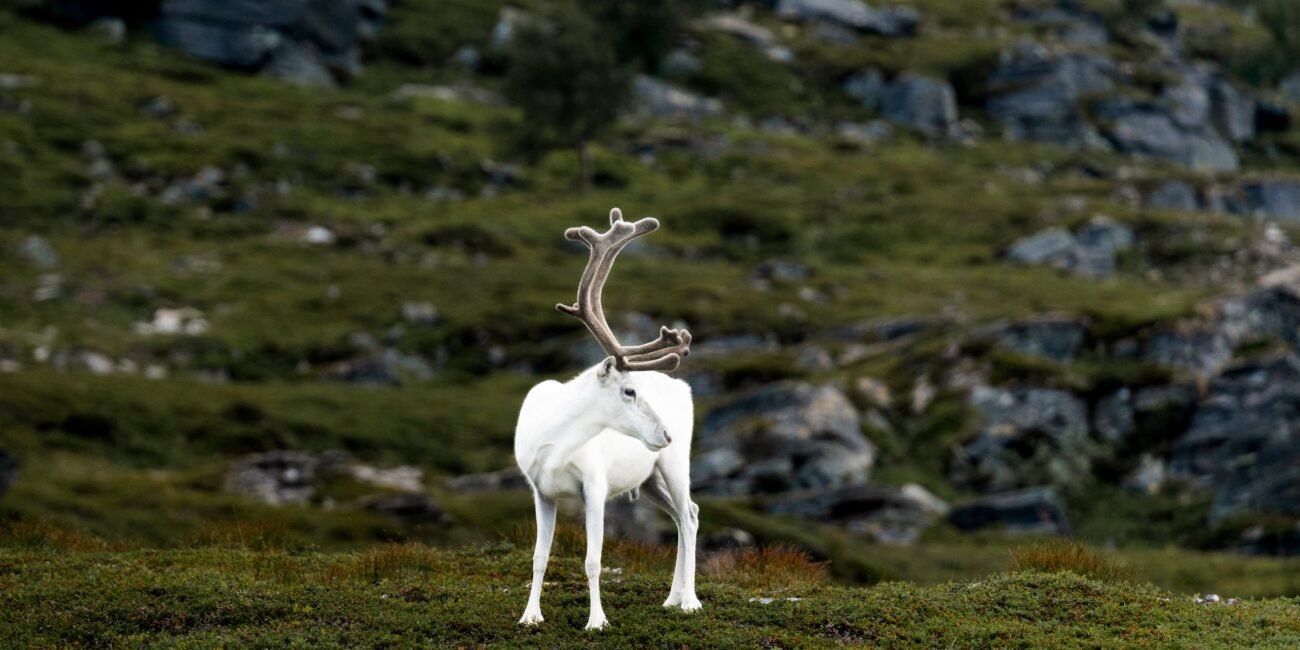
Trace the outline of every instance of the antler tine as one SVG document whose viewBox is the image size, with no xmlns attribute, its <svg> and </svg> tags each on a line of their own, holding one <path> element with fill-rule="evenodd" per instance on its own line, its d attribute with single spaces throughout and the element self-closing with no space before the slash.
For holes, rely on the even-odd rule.
<svg viewBox="0 0 1300 650">
<path fill-rule="evenodd" d="M 670 329 L 665 326 L 661 326 L 658 338 L 654 341 L 636 346 L 623 348 L 630 362 L 640 362 L 674 353 L 681 357 L 689 356 L 689 347 L 692 340 L 691 334 L 685 330 Z"/>
<path fill-rule="evenodd" d="M 557 309 L 582 321 L 607 353 L 615 358 L 623 370 L 673 370 L 679 366 L 681 358 L 689 354 L 690 334 L 686 331 L 661 327 L 659 337 L 654 341 L 636 346 L 626 347 L 620 344 L 608 324 L 603 313 L 602 292 L 618 253 L 634 239 L 657 229 L 660 223 L 654 218 L 644 218 L 632 223 L 624 221 L 620 210 L 616 207 L 610 211 L 610 230 L 600 234 L 586 225 L 565 230 L 565 237 L 570 240 L 581 241 L 590 248 L 590 256 L 579 283 L 577 301 L 573 305 L 557 304 Z"/>
<path fill-rule="evenodd" d="M 670 353 L 666 355 L 650 361 L 637 362 L 635 361 L 624 361 L 625 369 L 633 371 L 652 371 L 669 372 L 675 370 L 679 367 L 681 358 L 677 353 Z"/>
</svg>

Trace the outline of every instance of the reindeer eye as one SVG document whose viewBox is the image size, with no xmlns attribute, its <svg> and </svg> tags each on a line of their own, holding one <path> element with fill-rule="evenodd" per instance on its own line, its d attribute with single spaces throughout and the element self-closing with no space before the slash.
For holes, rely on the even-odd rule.
<svg viewBox="0 0 1300 650">
<path fill-rule="evenodd" d="M 636 398 L 636 391 L 631 388 L 623 388 L 623 394 L 628 397 L 632 398 Z"/>
</svg>

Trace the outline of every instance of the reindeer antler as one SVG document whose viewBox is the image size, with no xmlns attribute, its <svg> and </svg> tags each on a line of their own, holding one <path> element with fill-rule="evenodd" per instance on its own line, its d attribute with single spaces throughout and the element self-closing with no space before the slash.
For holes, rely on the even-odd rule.
<svg viewBox="0 0 1300 650">
<path fill-rule="evenodd" d="M 633 223 L 625 222 L 618 207 L 610 211 L 610 230 L 600 234 L 586 225 L 565 230 L 566 239 L 584 242 L 592 251 L 578 287 L 577 302 L 572 305 L 556 304 L 557 309 L 582 321 L 597 340 L 606 353 L 615 358 L 620 369 L 671 371 L 678 367 L 682 358 L 688 355 L 692 337 L 688 331 L 661 327 L 658 338 L 648 343 L 627 347 L 620 344 L 606 321 L 601 301 L 603 287 L 619 252 L 634 239 L 659 228 L 659 222 L 653 218 L 644 218 Z"/>
</svg>

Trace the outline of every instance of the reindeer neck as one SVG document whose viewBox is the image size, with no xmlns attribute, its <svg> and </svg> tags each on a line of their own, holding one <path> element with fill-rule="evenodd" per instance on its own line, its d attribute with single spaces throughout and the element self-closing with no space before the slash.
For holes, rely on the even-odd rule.
<svg viewBox="0 0 1300 650">
<path fill-rule="evenodd" d="M 532 441 L 533 455 L 531 474 L 545 468 L 555 468 L 567 463 L 580 448 L 605 429 L 605 424 L 599 419 L 596 401 L 601 397 L 594 377 L 584 374 L 563 385 L 563 393 L 554 397 L 544 421 L 540 422 Z"/>
</svg>

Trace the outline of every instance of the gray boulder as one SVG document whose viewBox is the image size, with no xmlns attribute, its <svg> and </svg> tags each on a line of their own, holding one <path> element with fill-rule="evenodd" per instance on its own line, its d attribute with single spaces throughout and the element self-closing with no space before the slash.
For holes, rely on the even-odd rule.
<svg viewBox="0 0 1300 650">
<path fill-rule="evenodd" d="M 911 37 L 916 35 L 921 19 L 921 14 L 914 9 L 904 6 L 894 6 L 886 8 L 873 10 L 869 16 L 867 23 L 861 30 L 866 33 L 891 37 Z"/>
<path fill-rule="evenodd" d="M 16 479 L 19 467 L 17 459 L 10 455 L 5 450 L 0 449 L 0 498 L 4 495 Z"/>
<path fill-rule="evenodd" d="M 876 456 L 876 447 L 862 434 L 858 413 L 846 397 L 836 388 L 797 382 L 781 382 L 768 385 L 715 407 L 704 419 L 697 442 L 698 453 L 693 462 L 694 488 L 706 493 L 738 495 L 832 488 L 865 483 Z"/>
<path fill-rule="evenodd" d="M 1006 255 L 1009 261 L 1023 264 L 1048 265 L 1082 276 L 1095 279 L 1103 279 L 1113 275 L 1116 267 L 1116 255 L 1132 248 L 1136 243 L 1136 236 L 1130 227 L 1105 217 L 1096 217 L 1074 234 L 1060 227 L 1049 228 L 1013 243 Z"/>
<path fill-rule="evenodd" d="M 321 465 L 320 456 L 309 452 L 285 451 L 270 451 L 247 456 L 232 464 L 225 478 L 225 491 L 233 493 L 247 495 L 269 505 L 300 504 L 309 502 L 315 495 L 314 480 Z"/>
<path fill-rule="evenodd" d="M 1243 183 L 1242 189 L 1249 211 L 1256 215 L 1287 221 L 1300 221 L 1300 180 L 1282 179 L 1254 180 Z"/>
<path fill-rule="evenodd" d="M 1216 483 L 1215 497 L 1210 512 L 1210 521 L 1220 521 L 1242 513 L 1267 513 L 1300 516 L 1300 439 L 1293 430 L 1289 441 L 1268 441 L 1253 456 L 1253 462 L 1244 462 L 1228 467 Z"/>
<path fill-rule="evenodd" d="M 1096 12 L 1085 10 L 1077 0 L 1059 0 L 1055 3 L 1019 4 L 1012 9 L 1012 19 L 1034 26 L 1038 31 L 1045 31 L 1059 41 L 1074 45 L 1095 46 L 1106 45 L 1109 41 L 1109 34 L 1102 16 Z"/>
<path fill-rule="evenodd" d="M 1160 327 L 1149 333 L 1140 348 L 1139 356 L 1142 360 L 1168 368 L 1192 371 L 1204 376 L 1212 376 L 1232 361 L 1235 348 L 1241 344 L 1259 341 L 1282 340 L 1294 346 L 1300 346 L 1300 297 L 1286 286 L 1274 286 L 1220 299 L 1216 302 L 1214 316 L 1202 322 L 1177 323 Z"/>
<path fill-rule="evenodd" d="M 1196 188 L 1189 183 L 1179 179 L 1171 179 L 1165 181 L 1155 188 L 1146 198 L 1146 206 L 1151 209 L 1189 212 L 1197 210 L 1200 206 L 1197 196 Z"/>
<path fill-rule="evenodd" d="M 1210 126 L 1185 127 L 1180 125 L 1167 109 L 1156 103 L 1130 99 L 1112 99 L 1098 102 L 1096 111 L 1105 135 L 1116 150 L 1136 156 L 1173 162 L 1197 171 L 1218 172 L 1236 171 L 1239 167 L 1239 160 L 1233 147 Z"/>
<path fill-rule="evenodd" d="M 1230 141 L 1236 143 L 1250 142 L 1256 135 L 1256 102 L 1254 98 L 1223 77 L 1217 77 L 1209 83 L 1209 88 L 1214 126 Z"/>
<path fill-rule="evenodd" d="M 1300 70 L 1296 70 L 1284 79 L 1279 86 L 1279 90 L 1286 99 L 1293 103 L 1300 104 Z"/>
<path fill-rule="evenodd" d="M 1192 323 L 1178 323 L 1158 328 L 1149 334 L 1141 347 L 1140 357 L 1143 361 L 1167 368 L 1190 371 L 1206 376 L 1212 375 L 1231 361 L 1235 341 L 1214 324 Z"/>
<path fill-rule="evenodd" d="M 1129 226 L 1104 216 L 1095 216 L 1075 233 L 1078 244 L 1074 262 L 1069 268 L 1077 274 L 1095 278 L 1104 278 L 1113 275 L 1115 266 L 1115 256 L 1131 249 L 1137 244 L 1136 234 Z"/>
<path fill-rule="evenodd" d="M 1211 185 L 1204 191 L 1205 210 L 1216 213 L 1238 215 L 1248 215 L 1250 211 L 1241 192 L 1239 187 L 1224 185 Z"/>
<path fill-rule="evenodd" d="M 57 252 L 44 237 L 37 235 L 30 235 L 23 238 L 18 247 L 18 254 L 38 268 L 47 270 L 59 268 L 61 259 Z"/>
<path fill-rule="evenodd" d="M 793 60 L 793 53 L 782 44 L 770 30 L 747 19 L 739 14 L 724 13 L 713 15 L 701 21 L 702 25 L 715 30 L 732 35 L 758 48 L 771 60 L 781 62 L 789 62 Z"/>
<path fill-rule="evenodd" d="M 846 94 L 859 100 L 864 108 L 874 111 L 879 109 L 884 99 L 887 84 L 883 75 L 878 69 L 870 68 L 855 73 L 848 77 L 841 86 Z"/>
<path fill-rule="evenodd" d="M 268 60 L 271 52 L 283 43 L 284 37 L 280 32 L 272 28 L 258 24 L 229 26 L 219 23 L 211 23 L 185 16 L 178 15 L 161 19 L 155 28 L 158 40 L 164 44 L 183 49 L 187 54 L 203 60 L 234 67 L 250 69 L 258 68 Z"/>
<path fill-rule="evenodd" d="M 1038 388 L 1003 389 L 980 386 L 971 391 L 968 402 L 981 418 L 981 428 L 973 438 L 955 450 L 949 473 L 955 483 L 991 492 L 996 492 L 1045 483 L 1057 485 L 1076 485 L 1088 479 L 1092 458 L 1101 450 L 1089 437 L 1087 403 L 1072 394 L 1058 390 Z"/>
<path fill-rule="evenodd" d="M 517 468 L 512 467 L 507 469 L 484 473 L 458 476 L 448 479 L 445 484 L 448 489 L 460 493 L 470 493 L 507 490 L 522 490 L 529 489 L 528 481 Z"/>
<path fill-rule="evenodd" d="M 1113 87 L 1114 65 L 1111 60 L 1099 55 L 1084 53 L 1056 55 L 1037 43 L 1026 42 L 1002 54 L 1000 63 L 989 78 L 989 96 L 985 107 L 992 118 L 1003 125 L 1007 135 L 1013 139 L 1054 143 L 1069 146 L 1103 147 L 1105 143 L 1086 118 L 1080 107 L 1081 98 L 1089 94 L 1107 91 Z"/>
<path fill-rule="evenodd" d="M 426 381 L 433 378 L 436 372 L 432 364 L 421 356 L 406 353 L 393 347 L 366 353 L 355 358 L 333 364 L 322 373 L 322 378 L 354 384 L 378 386 L 398 386 L 410 381 Z"/>
<path fill-rule="evenodd" d="M 948 515 L 948 521 L 963 531 L 972 532 L 990 528 L 996 528 L 1015 534 L 1069 536 L 1070 527 L 1064 503 L 1052 487 L 1038 487 L 987 496 L 955 507 Z"/>
<path fill-rule="evenodd" d="M 1239 343 L 1271 339 L 1280 339 L 1300 348 L 1300 297 L 1285 287 L 1271 287 L 1250 292 L 1243 295 L 1226 298 L 1218 302 L 1219 328 L 1230 340 Z"/>
<path fill-rule="evenodd" d="M 1185 129 L 1197 130 L 1209 127 L 1216 130 L 1230 142 L 1239 143 L 1251 141 L 1256 136 L 1256 101 L 1251 95 L 1237 87 L 1220 72 L 1216 66 L 1202 63 L 1177 67 L 1174 72 L 1180 75 L 1178 82 L 1167 86 L 1162 91 L 1161 100 L 1176 124 Z"/>
<path fill-rule="evenodd" d="M 654 117 L 669 117 L 695 119 L 716 115 L 722 113 L 722 105 L 719 100 L 695 94 L 678 87 L 645 75 L 638 75 L 633 82 L 633 94 L 637 112 L 643 115 Z"/>
<path fill-rule="evenodd" d="M 890 140 L 893 134 L 893 127 L 883 120 L 873 120 L 866 123 L 841 123 L 835 126 L 836 135 L 846 142 L 858 145 L 871 145 Z"/>
<path fill-rule="evenodd" d="M 429 495 L 416 493 L 402 493 L 398 494 L 373 495 L 361 498 L 355 504 L 358 508 L 375 513 L 399 523 L 410 524 L 436 522 L 444 519 L 444 514 L 436 502 Z"/>
<path fill-rule="evenodd" d="M 1167 464 L 1161 459 L 1149 454 L 1143 454 L 1138 461 L 1138 466 L 1123 480 L 1121 487 L 1130 493 L 1150 496 L 1158 494 L 1163 488 L 1167 480 Z"/>
<path fill-rule="evenodd" d="M 716 553 L 751 548 L 757 545 L 757 540 L 753 534 L 745 530 L 732 527 L 725 527 L 712 533 L 699 535 L 699 550 L 704 553 Z"/>
<path fill-rule="evenodd" d="M 627 539 L 647 544 L 675 543 L 677 530 L 670 518 L 648 498 L 631 498 L 627 496 L 620 496 L 609 501 L 606 506 L 604 534 L 606 539 Z"/>
<path fill-rule="evenodd" d="M 1122 443 L 1136 431 L 1132 392 L 1127 388 L 1122 388 L 1098 400 L 1093 416 L 1093 428 L 1098 438 L 1108 443 L 1117 444 Z"/>
<path fill-rule="evenodd" d="M 313 45 L 296 42 L 285 42 L 273 52 L 261 71 L 267 76 L 287 82 L 303 86 L 329 88 L 335 86 L 334 76 Z"/>
<path fill-rule="evenodd" d="M 764 509 L 773 514 L 792 515 L 840 526 L 854 533 L 868 535 L 879 543 L 909 545 L 916 541 L 925 528 L 947 511 L 947 505 L 931 495 L 927 498 L 917 494 L 918 490 L 928 495 L 923 488 L 913 485 L 909 491 L 881 485 L 863 484 L 822 491 L 797 493 L 769 502 Z"/>
<path fill-rule="evenodd" d="M 1161 100 L 1167 105 L 1170 115 L 1179 126 L 1187 128 L 1195 128 L 1203 126 L 1210 121 L 1212 110 L 1211 89 L 1196 75 L 1187 75 L 1181 79 L 1179 83 L 1167 85 L 1162 89 Z"/>
<path fill-rule="evenodd" d="M 1200 403 L 1189 428 L 1176 442 L 1170 454 L 1170 476 L 1208 488 L 1218 488 L 1224 475 L 1241 480 L 1258 475 L 1249 471 L 1242 475 L 1243 469 L 1300 444 L 1300 358 L 1293 354 L 1264 360 L 1246 362 L 1226 371 L 1211 382 L 1207 395 Z M 1237 509 L 1237 504 L 1250 503 L 1250 498 L 1232 495 L 1218 511 L 1221 516 Z"/>
<path fill-rule="evenodd" d="M 914 36 L 920 21 L 920 14 L 913 9 L 900 6 L 881 9 L 874 9 L 857 0 L 777 0 L 776 13 L 783 18 L 803 21 L 826 22 L 850 28 L 863 33 L 895 37 L 907 37 Z"/>
<path fill-rule="evenodd" d="M 263 70 L 279 78 L 305 84 L 330 85 L 337 76 L 352 75 L 359 71 L 361 41 L 375 32 L 387 6 L 386 0 L 279 0 L 268 2 L 249 0 L 163 0 L 154 29 L 159 42 L 176 47 L 195 57 L 218 64 L 253 70 Z"/>
<path fill-rule="evenodd" d="M 886 86 L 882 101 L 882 114 L 887 120 L 916 129 L 931 135 L 947 135 L 952 133 L 957 122 L 958 116 L 955 92 L 948 82 L 934 79 L 909 72 L 902 75 Z"/>
<path fill-rule="evenodd" d="M 1051 314 L 1011 323 L 998 327 L 992 335 L 999 345 L 1023 355 L 1039 357 L 1060 362 L 1067 362 L 1073 359 L 1083 341 L 1088 325 L 1086 320 L 1072 315 Z"/>
<path fill-rule="evenodd" d="M 1077 246 L 1077 241 L 1069 231 L 1060 227 L 1052 227 L 1016 241 L 1007 252 L 1006 256 L 1009 261 L 1026 264 L 1065 264 Z"/>
</svg>

